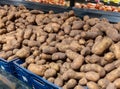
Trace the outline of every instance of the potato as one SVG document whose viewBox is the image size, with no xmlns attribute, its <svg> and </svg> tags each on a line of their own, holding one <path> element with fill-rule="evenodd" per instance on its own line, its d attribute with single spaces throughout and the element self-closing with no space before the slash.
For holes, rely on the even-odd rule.
<svg viewBox="0 0 120 89">
<path fill-rule="evenodd" d="M 72 29 L 70 25 L 66 25 L 64 28 L 64 32 L 65 34 L 69 34 L 71 30 Z"/>
<path fill-rule="evenodd" d="M 33 53 L 33 56 L 39 56 L 40 52 L 39 50 L 35 50 Z"/>
<path fill-rule="evenodd" d="M 70 46 L 66 44 L 59 43 L 57 44 L 56 45 L 56 46 L 60 52 L 64 52 L 68 49 L 70 49 Z"/>
<path fill-rule="evenodd" d="M 8 12 L 7 16 L 8 20 L 11 20 L 14 16 L 14 14 L 15 16 L 14 11 L 10 12 Z"/>
<path fill-rule="evenodd" d="M 83 21 L 74 21 L 72 27 L 73 30 L 79 30 L 83 27 L 84 23 Z"/>
<path fill-rule="evenodd" d="M 107 36 L 111 38 L 112 40 L 116 42 L 120 41 L 120 35 L 116 29 L 109 27 L 106 29 L 110 29 L 105 31 Z"/>
<path fill-rule="evenodd" d="M 107 79 L 112 82 L 113 81 L 117 79 L 117 77 L 118 79 L 120 75 L 119 72 L 120 74 L 119 70 L 120 72 L 120 67 L 118 67 L 118 68 L 113 70 L 110 72 L 105 76 L 106 78 Z M 114 76 L 113 77 L 113 75 L 114 75 Z"/>
<path fill-rule="evenodd" d="M 113 83 L 109 83 L 109 84 L 106 89 L 117 89 Z"/>
<path fill-rule="evenodd" d="M 83 27 L 84 30 L 87 31 L 91 28 L 90 27 L 89 24 L 85 24 Z"/>
<path fill-rule="evenodd" d="M 113 70 L 114 68 L 115 70 L 115 67 L 114 63 L 110 63 L 104 66 L 105 71 L 109 72 Z"/>
<path fill-rule="evenodd" d="M 79 69 L 82 65 L 84 61 L 84 57 L 81 55 L 80 55 L 76 58 L 75 58 L 71 64 L 71 68 L 74 69 Z"/>
<path fill-rule="evenodd" d="M 66 54 L 61 52 L 55 52 L 57 53 L 53 53 L 52 56 L 52 60 L 64 60 L 66 58 Z"/>
<path fill-rule="evenodd" d="M 46 70 L 46 67 L 43 65 L 39 65 L 31 63 L 28 67 L 28 70 L 40 76 L 43 76 Z"/>
<path fill-rule="evenodd" d="M 113 60 L 115 57 L 115 55 L 111 52 L 108 53 L 104 55 L 105 60 L 109 62 L 113 61 Z"/>
<path fill-rule="evenodd" d="M 114 54 L 117 59 L 120 59 L 120 51 L 119 53 L 120 47 L 120 42 L 119 42 L 115 44 L 113 44 L 110 48 L 110 49 Z"/>
<path fill-rule="evenodd" d="M 60 73 L 62 74 L 66 72 L 67 70 L 71 68 L 71 64 L 67 62 L 64 62 L 63 65 L 60 61 Z"/>
<path fill-rule="evenodd" d="M 45 16 L 44 14 L 39 14 L 38 16 L 37 14 L 35 21 L 37 24 L 37 25 L 41 25 L 42 23 L 41 24 L 42 20 L 46 17 Z"/>
<path fill-rule="evenodd" d="M 120 60 L 117 60 L 113 62 L 105 65 L 104 68 L 107 72 L 111 71 L 116 68 L 118 68 L 120 64 Z"/>
<path fill-rule="evenodd" d="M 117 60 L 113 62 L 116 68 L 117 67 L 118 68 L 120 64 L 120 60 Z"/>
<path fill-rule="evenodd" d="M 86 75 L 86 79 L 90 81 L 96 82 L 97 81 L 101 78 L 100 77 L 99 73 L 98 73 L 91 71 L 89 72 L 88 72 L 84 75 Z"/>
<path fill-rule="evenodd" d="M 4 34 L 8 31 L 7 30 L 2 28 L 1 30 L 0 28 L 0 35 Z"/>
<path fill-rule="evenodd" d="M 63 89 L 70 89 L 75 87 L 77 83 L 78 82 L 74 79 L 70 79 L 63 87 Z"/>
<path fill-rule="evenodd" d="M 101 77 L 105 76 L 105 72 L 104 68 L 103 68 L 100 66 L 96 64 L 85 64 L 87 65 L 82 65 L 80 69 L 80 71 L 85 72 L 91 71 L 95 71 L 95 72 L 99 73 L 100 77 Z"/>
<path fill-rule="evenodd" d="M 85 75 L 85 73 L 83 72 L 75 72 L 74 70 L 70 69 L 65 72 L 64 73 L 62 76 L 63 80 L 67 80 L 71 78 L 78 79 L 80 79 L 84 77 Z"/>
<path fill-rule="evenodd" d="M 57 50 L 55 47 L 46 46 L 43 46 L 42 48 L 42 52 L 48 54 L 52 54 L 58 51 Z"/>
<path fill-rule="evenodd" d="M 16 56 L 18 56 L 20 58 L 25 58 L 29 56 L 30 54 L 30 48 L 28 47 L 23 47 L 23 48 L 19 50 L 16 52 Z"/>
<path fill-rule="evenodd" d="M 9 39 L 5 39 L 8 40 L 6 44 L 3 44 L 3 46 L 2 50 L 6 51 L 13 50 L 15 48 L 19 48 L 20 47 L 20 43 L 16 40 L 11 38 L 12 39 L 7 38 Z"/>
<path fill-rule="evenodd" d="M 85 77 L 81 78 L 79 81 L 79 85 L 83 85 L 82 86 L 86 85 L 88 81 L 87 80 Z"/>
<path fill-rule="evenodd" d="M 42 59 L 35 62 L 37 63 L 35 64 L 42 65 L 46 63 L 46 60 L 45 59 Z"/>
<path fill-rule="evenodd" d="M 103 34 L 102 33 L 99 29 L 95 27 L 91 27 L 91 29 L 86 32 L 82 32 L 81 34 L 81 38 L 82 37 L 85 39 L 94 39 L 98 36 Z"/>
<path fill-rule="evenodd" d="M 73 89 L 84 89 L 84 87 L 80 85 L 78 85 Z"/>
<path fill-rule="evenodd" d="M 63 86 L 63 80 L 62 79 L 58 77 L 58 78 L 55 79 L 54 84 L 55 84 L 61 87 Z"/>
<path fill-rule="evenodd" d="M 60 69 L 60 68 L 59 64 L 52 62 L 49 64 L 51 68 L 56 70 L 57 71 L 61 70 Z"/>
<path fill-rule="evenodd" d="M 28 64 L 26 63 L 24 63 L 20 65 L 23 67 L 26 68 L 28 67 Z"/>
<path fill-rule="evenodd" d="M 97 56 L 99 55 L 94 54 L 91 56 L 89 55 L 85 57 L 86 64 L 87 63 L 98 63 L 101 59 L 101 57 Z"/>
<path fill-rule="evenodd" d="M 35 21 L 35 15 L 31 14 L 33 15 L 28 15 L 26 18 L 26 20 L 30 23 L 34 23 Z"/>
<path fill-rule="evenodd" d="M 82 32 L 79 30 L 70 30 L 72 31 L 68 34 L 72 37 L 73 37 L 80 34 Z"/>
<path fill-rule="evenodd" d="M 100 41 L 95 43 L 92 48 L 92 53 L 94 53 L 98 55 L 104 54 L 103 53 L 107 48 L 108 50 L 108 47 L 112 44 L 112 40 L 110 38 L 106 37 L 105 37 Z"/>
<path fill-rule="evenodd" d="M 37 37 L 37 41 L 41 42 L 39 43 L 44 43 L 46 41 L 47 37 L 46 35 L 42 35 L 44 36 Z"/>
<path fill-rule="evenodd" d="M 57 73 L 55 69 L 49 68 L 51 69 L 47 69 L 44 74 L 44 77 L 47 78 L 56 76 Z"/>
<path fill-rule="evenodd" d="M 82 37 L 79 35 L 77 35 L 73 38 L 77 41 L 80 41 L 78 40 Z"/>
<path fill-rule="evenodd" d="M 113 82 L 116 88 L 120 88 L 120 78 L 117 79 Z"/>
<path fill-rule="evenodd" d="M 49 32 L 47 33 L 58 32 L 60 28 L 60 25 L 56 23 L 50 23 L 46 25 L 44 29 L 44 31 Z"/>
<path fill-rule="evenodd" d="M 90 54 L 91 52 L 90 47 L 84 47 L 81 51 L 81 55 L 85 56 Z"/>
<path fill-rule="evenodd" d="M 71 59 L 72 60 L 73 60 L 79 56 L 79 54 L 71 50 L 66 50 L 66 53 L 67 57 Z"/>
<path fill-rule="evenodd" d="M 14 23 L 11 22 L 7 27 L 7 32 L 10 32 L 15 30 L 15 28 Z"/>
<path fill-rule="evenodd" d="M 91 89 L 100 89 L 98 85 L 94 82 L 88 82 L 87 85 L 88 88 Z"/>
<path fill-rule="evenodd" d="M 71 42 L 76 43 L 74 42 L 73 42 L 73 38 L 69 37 L 68 39 L 68 37 L 62 40 L 63 45 L 64 44 L 71 44 Z"/>
<path fill-rule="evenodd" d="M 47 54 L 41 53 L 43 54 L 40 54 L 41 59 L 43 59 L 48 60 L 52 58 L 52 56 Z"/>
<path fill-rule="evenodd" d="M 105 79 L 101 79 L 98 81 L 98 85 L 103 89 L 107 89 L 106 88 L 110 82 L 110 81 L 104 78 Z"/>
<path fill-rule="evenodd" d="M 11 55 L 13 56 L 9 56 L 7 60 L 7 61 L 11 61 L 11 60 L 19 58 L 15 55 Z"/>
<path fill-rule="evenodd" d="M 0 23 L 0 29 L 4 27 L 5 25 L 1 20 Z"/>
<path fill-rule="evenodd" d="M 77 52 L 81 50 L 81 46 L 79 45 L 78 41 L 72 41 L 70 44 L 70 49 Z"/>
<path fill-rule="evenodd" d="M 51 77 L 47 79 L 49 82 L 54 83 L 55 79 L 54 77 Z"/>
<path fill-rule="evenodd" d="M 32 34 L 32 29 L 27 28 L 25 31 L 24 35 L 24 39 L 29 39 Z"/>
<path fill-rule="evenodd" d="M 29 57 L 25 59 L 25 62 L 28 64 L 36 62 L 35 61 L 34 56 L 33 55 L 29 56 Z"/>
</svg>

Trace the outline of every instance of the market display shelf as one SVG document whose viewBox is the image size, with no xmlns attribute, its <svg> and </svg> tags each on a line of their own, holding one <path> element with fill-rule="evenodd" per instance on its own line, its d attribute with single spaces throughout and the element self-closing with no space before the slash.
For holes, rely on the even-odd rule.
<svg viewBox="0 0 120 89">
<path fill-rule="evenodd" d="M 13 59 L 12 61 L 8 61 L 2 58 L 0 58 L 0 68 L 12 74 L 14 74 L 15 70 L 14 72 L 14 68 L 13 61 L 17 59 Z"/>
<path fill-rule="evenodd" d="M 82 18 L 86 15 L 90 16 L 92 18 L 101 18 L 99 19 L 104 18 L 105 18 L 109 20 L 111 22 L 115 23 L 120 22 L 120 13 L 116 12 L 100 11 L 101 10 L 99 10 L 85 9 L 72 7 L 74 8 L 72 8 L 74 11 L 76 16 L 80 17 L 81 18 Z"/>
<path fill-rule="evenodd" d="M 22 4 L 23 5 L 29 9 L 32 9 L 41 10 L 45 12 L 49 12 L 51 10 L 55 12 L 56 13 L 60 13 L 65 12 L 71 10 L 71 8 L 69 7 L 60 6 L 56 5 L 44 4 L 39 3 L 35 2 L 23 1 L 17 1 L 5 0 L 1 0 L 0 3 L 0 5 L 5 5 L 5 4 L 9 5 L 13 5 L 17 6 Z"/>
</svg>

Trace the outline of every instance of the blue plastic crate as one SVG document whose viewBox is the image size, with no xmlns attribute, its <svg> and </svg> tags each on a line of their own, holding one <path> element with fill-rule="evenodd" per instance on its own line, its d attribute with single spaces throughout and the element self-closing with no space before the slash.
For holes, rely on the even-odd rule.
<svg viewBox="0 0 120 89">
<path fill-rule="evenodd" d="M 34 89 L 61 89 L 61 88 L 54 84 L 49 82 L 41 77 L 37 75 L 33 74 L 33 73 L 26 69 L 19 65 L 25 62 L 24 61 L 19 59 L 17 60 L 16 61 L 15 59 L 14 64 L 16 71 L 17 74 L 16 77 L 24 82 Z M 85 86 L 84 87 L 85 89 L 89 89 Z"/>
<path fill-rule="evenodd" d="M 35 89 L 62 89 L 56 85 L 51 83 L 39 76 L 34 74 L 30 75 L 32 76 L 33 82 L 34 85 L 33 85 Z"/>
<path fill-rule="evenodd" d="M 22 67 L 19 65 L 23 63 L 23 61 L 19 59 L 18 59 L 14 61 L 13 60 L 13 64 L 15 69 L 15 75 L 16 73 L 15 77 L 22 81 L 31 87 L 33 87 L 32 85 L 32 81 L 31 83 L 32 79 L 30 75 L 27 70 L 26 70 Z"/>
<path fill-rule="evenodd" d="M 24 68 L 21 66 L 19 65 L 25 62 L 24 61 L 19 59 L 18 59 L 14 61 L 13 61 L 16 73 L 16 77 L 24 82 L 29 85 L 29 86 L 34 88 L 35 89 L 61 89 L 59 87 L 51 83 L 39 76 L 34 74 L 28 70 Z"/>
<path fill-rule="evenodd" d="M 8 61 L 2 58 L 0 58 L 0 68 L 6 71 L 12 73 L 10 74 L 14 74 L 15 70 L 14 69 L 13 61 L 15 60 L 17 59 L 12 60 L 12 61 Z"/>
</svg>

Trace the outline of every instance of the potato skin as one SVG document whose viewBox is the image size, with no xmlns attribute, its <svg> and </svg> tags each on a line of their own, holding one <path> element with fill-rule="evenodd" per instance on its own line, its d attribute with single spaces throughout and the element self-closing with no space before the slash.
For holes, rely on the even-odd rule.
<svg viewBox="0 0 120 89">
<path fill-rule="evenodd" d="M 59 86 L 62 87 L 63 86 L 63 82 L 62 78 L 59 78 L 59 77 L 55 79 L 54 83 Z"/>
<path fill-rule="evenodd" d="M 114 53 L 110 52 L 104 55 L 105 60 L 109 62 L 114 61 L 112 60 L 116 58 L 115 57 Z"/>
<path fill-rule="evenodd" d="M 89 72 L 87 72 L 86 75 L 86 79 L 94 82 L 98 81 L 100 77 L 98 73 L 91 71 Z"/>
<path fill-rule="evenodd" d="M 115 44 L 113 44 L 110 48 L 110 49 L 114 54 L 117 59 L 120 59 L 120 51 L 119 53 L 120 46 L 120 42 L 119 42 Z"/>
<path fill-rule="evenodd" d="M 63 89 L 70 89 L 75 87 L 77 83 L 78 82 L 74 79 L 70 79 L 66 84 L 66 85 L 63 86 Z"/>
<path fill-rule="evenodd" d="M 66 54 L 61 52 L 56 52 L 58 53 L 53 53 L 52 56 L 52 60 L 64 60 L 66 58 Z"/>
<path fill-rule="evenodd" d="M 80 71 L 86 72 L 90 71 L 94 71 L 99 73 L 101 78 L 103 76 L 105 75 L 105 71 L 100 65 L 96 64 L 85 64 L 87 65 L 82 65 Z"/>
<path fill-rule="evenodd" d="M 113 82 L 116 88 L 120 88 L 120 78 L 117 79 Z"/>
<path fill-rule="evenodd" d="M 116 89 L 115 85 L 113 83 L 109 83 L 106 89 Z"/>
<path fill-rule="evenodd" d="M 105 37 L 100 41 L 95 43 L 92 48 L 92 52 L 98 55 L 103 54 L 103 53 L 107 48 L 108 50 L 108 47 L 112 44 L 112 40 L 110 38 L 106 37 Z"/>
<path fill-rule="evenodd" d="M 91 89 L 100 89 L 98 85 L 94 82 L 88 82 L 87 85 L 88 88 Z"/>
<path fill-rule="evenodd" d="M 43 76 L 45 71 L 46 71 L 46 67 L 41 65 L 34 64 L 30 64 L 28 67 L 28 70 L 40 76 Z"/>
<path fill-rule="evenodd" d="M 73 89 L 84 89 L 84 87 L 80 85 L 78 85 Z"/>
<path fill-rule="evenodd" d="M 20 58 L 25 58 L 29 56 L 30 54 L 30 49 L 27 47 L 25 47 L 16 52 L 16 56 L 18 56 Z"/>
<path fill-rule="evenodd" d="M 47 69 L 44 74 L 44 76 L 45 78 L 54 77 L 57 73 L 55 69 L 49 68 L 51 69 Z"/>
<path fill-rule="evenodd" d="M 106 89 L 106 88 L 110 82 L 110 81 L 105 78 L 104 79 L 100 79 L 98 82 L 98 84 L 102 89 Z"/>
<path fill-rule="evenodd" d="M 107 79 L 112 82 L 113 81 L 117 79 L 117 77 L 118 79 L 120 75 L 119 74 L 120 67 L 118 67 L 118 68 L 113 70 L 106 75 L 106 79 Z M 113 75 L 114 75 L 114 76 L 113 77 Z"/>
<path fill-rule="evenodd" d="M 80 55 L 76 58 L 75 58 L 71 64 L 71 68 L 74 69 L 79 69 L 83 63 L 84 61 L 84 57 L 81 55 Z"/>
<path fill-rule="evenodd" d="M 79 85 L 83 85 L 82 86 L 86 85 L 88 81 L 87 81 L 86 77 L 84 77 L 79 80 Z"/>
</svg>

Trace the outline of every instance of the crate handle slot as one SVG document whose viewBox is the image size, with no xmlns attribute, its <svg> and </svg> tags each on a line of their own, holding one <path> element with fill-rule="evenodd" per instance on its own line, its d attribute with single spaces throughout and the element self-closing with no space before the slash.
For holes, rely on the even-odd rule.
<svg viewBox="0 0 120 89">
<path fill-rule="evenodd" d="M 35 78 L 33 78 L 35 82 L 41 84 L 39 85 L 45 86 L 45 83 Z"/>
</svg>

